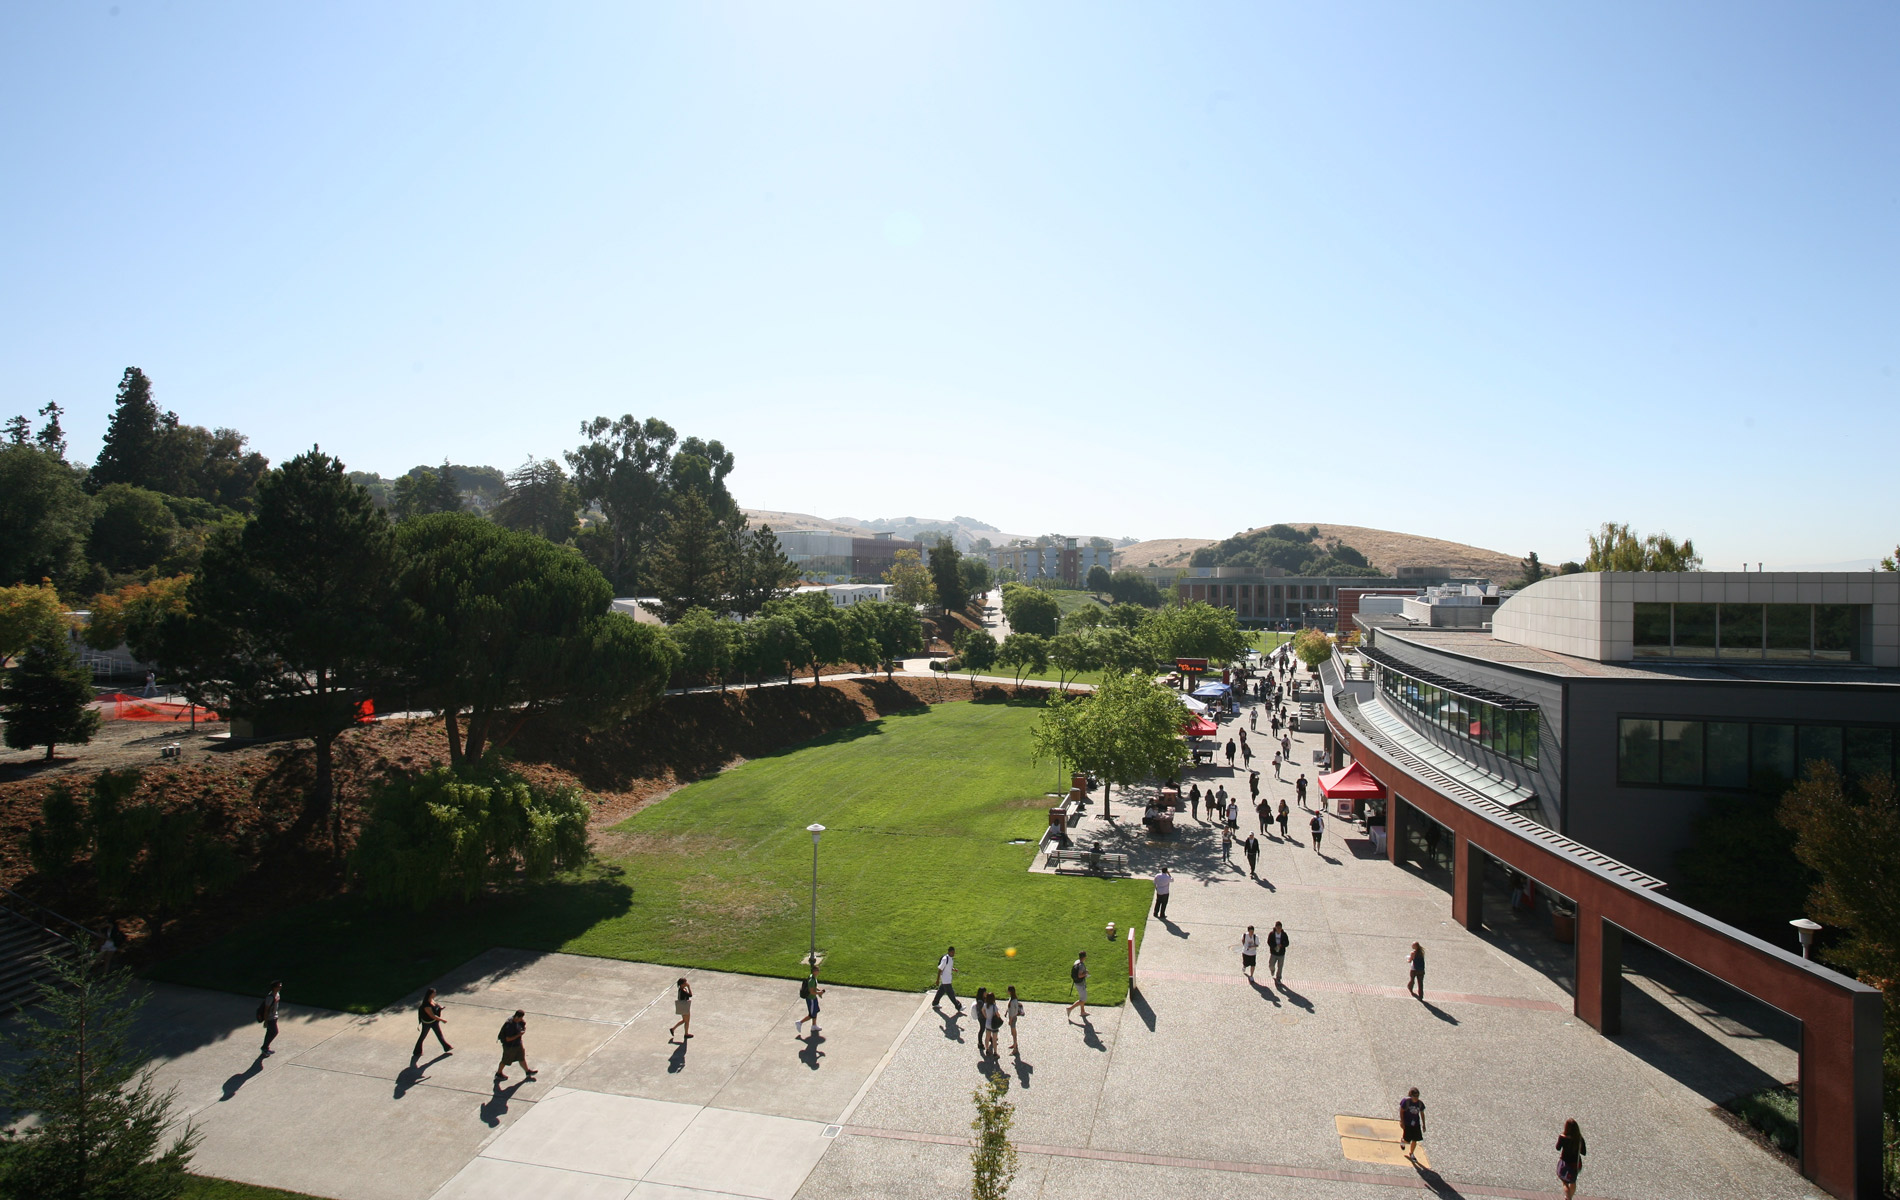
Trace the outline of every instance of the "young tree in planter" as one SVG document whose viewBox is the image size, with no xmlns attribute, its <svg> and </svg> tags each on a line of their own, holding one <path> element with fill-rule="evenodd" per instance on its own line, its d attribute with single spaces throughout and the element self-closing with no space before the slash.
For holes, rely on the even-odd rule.
<svg viewBox="0 0 1900 1200">
<path fill-rule="evenodd" d="M 79 943 L 69 953 L 50 956 L 51 978 L 42 983 L 36 1001 L 19 1017 L 14 1042 L 19 1058 L 0 1079 L 0 1104 L 15 1113 L 35 1113 L 39 1122 L 0 1141 L 0 1198 L 22 1200 L 58 1197 L 79 1200 L 165 1200 L 182 1195 L 189 1181 L 187 1171 L 199 1134 L 189 1127 L 165 1143 L 172 1093 L 157 1093 L 134 1036 L 134 1023 L 143 999 L 124 973 L 87 968 L 91 948 Z"/>
<path fill-rule="evenodd" d="M 187 613 L 166 619 L 158 635 L 157 659 L 192 701 L 242 716 L 275 721 L 314 740 L 316 769 L 308 807 L 313 820 L 329 816 L 333 797 L 332 749 L 336 738 L 360 719 L 363 705 L 393 677 L 392 624 L 396 609 L 394 531 L 367 491 L 347 478 L 341 462 L 313 449 L 265 475 L 257 488 L 255 517 L 239 529 L 221 529 L 210 543 L 186 593 Z"/>
<path fill-rule="evenodd" d="M 90 741 L 101 723 L 101 715 L 89 707 L 96 695 L 90 675 L 64 637 L 44 638 L 28 647 L 18 666 L 0 682 L 0 718 L 5 721 L 4 739 L 9 748 L 24 749 L 45 745 L 45 761 L 53 761 L 56 744 L 83 744 Z"/>
<path fill-rule="evenodd" d="M 989 1077 L 988 1083 L 974 1092 L 976 1114 L 970 1126 L 976 1134 L 971 1155 L 973 1177 L 972 1200 L 1005 1200 L 1018 1166 L 1018 1154 L 1009 1136 L 1013 1124 L 1014 1106 L 1007 1099 L 1009 1080 L 1007 1075 L 998 1073 Z"/>
<path fill-rule="evenodd" d="M 1310 669 L 1316 669 L 1322 663 L 1330 659 L 1333 654 L 1333 642 L 1325 633 L 1317 629 L 1302 629 L 1294 638 L 1293 643 L 1294 654 Z"/>
</svg>

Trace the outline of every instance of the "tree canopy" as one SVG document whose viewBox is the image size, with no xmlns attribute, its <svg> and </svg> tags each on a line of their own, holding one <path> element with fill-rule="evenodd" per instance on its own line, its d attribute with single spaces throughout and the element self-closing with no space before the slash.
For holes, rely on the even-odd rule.
<svg viewBox="0 0 1900 1200">
<path fill-rule="evenodd" d="M 578 530 L 579 492 L 560 465 L 551 459 L 530 460 L 507 475 L 505 491 L 489 514 L 495 522 L 507 528 L 532 532 L 557 544 L 571 541 Z"/>
<path fill-rule="evenodd" d="M 9 660 L 36 642 L 56 640 L 63 635 L 66 623 L 65 608 L 51 584 L 0 586 L 0 667 L 6 666 Z"/>
<path fill-rule="evenodd" d="M 1672 572 L 1696 571 L 1703 562 L 1694 549 L 1692 540 L 1684 539 L 1679 543 L 1665 532 L 1641 537 L 1626 523 L 1605 522 L 1599 531 L 1589 537 L 1590 552 L 1582 566 L 1585 571 Z"/>
<path fill-rule="evenodd" d="M 1059 626 L 1060 606 L 1055 596 L 1045 590 L 1020 584 L 1010 584 L 1003 588 L 1003 606 L 1005 619 L 1013 632 L 1051 636 L 1056 634 Z"/>
<path fill-rule="evenodd" d="M 84 547 L 92 519 L 92 503 L 81 486 L 84 473 L 68 465 L 60 456 L 35 444 L 0 444 L 0 587 L 20 583 L 36 584 L 47 578 L 59 584 L 75 577 L 84 567 Z"/>
<path fill-rule="evenodd" d="M 27 646 L 17 666 L 0 680 L 0 719 L 4 720 L 4 741 L 15 750 L 45 745 L 47 762 L 53 760 L 57 744 L 83 744 L 90 741 L 102 722 L 100 714 L 89 707 L 95 696 L 91 675 L 61 632 L 39 638 Z"/>
<path fill-rule="evenodd" d="M 947 612 L 961 611 L 968 603 L 969 595 L 960 566 L 960 553 L 951 537 L 944 535 L 939 537 L 930 551 L 929 570 L 937 601 Z"/>
<path fill-rule="evenodd" d="M 1261 572 L 1276 569 L 1292 576 L 1378 576 L 1383 573 L 1371 566 L 1363 553 L 1337 539 L 1321 539 L 1316 526 L 1303 530 L 1284 524 L 1275 524 L 1268 527 L 1236 534 L 1222 541 L 1196 550 L 1189 561 L 1192 566 L 1238 566 Z"/>
<path fill-rule="evenodd" d="M 893 565 L 884 573 L 883 580 L 893 587 L 892 598 L 897 602 L 913 606 L 927 605 L 935 601 L 936 596 L 931 574 L 922 563 L 920 554 L 916 550 L 900 549 L 895 552 Z"/>
<path fill-rule="evenodd" d="M 1243 656 L 1249 645 L 1246 635 L 1240 630 L 1235 611 L 1198 601 L 1155 609 L 1144 617 L 1139 633 L 1157 660 L 1167 663 L 1184 656 L 1221 661 L 1233 661 Z"/>
<path fill-rule="evenodd" d="M 1037 761 L 1051 759 L 1074 770 L 1084 772 L 1109 785 L 1129 786 L 1151 777 L 1170 779 L 1189 755 L 1180 732 L 1188 713 L 1175 692 L 1136 673 L 1108 674 L 1093 693 L 1057 693 L 1050 696 L 1034 735 L 1034 751 Z M 1104 816 L 1108 816 L 1109 786 L 1103 786 Z"/>
</svg>

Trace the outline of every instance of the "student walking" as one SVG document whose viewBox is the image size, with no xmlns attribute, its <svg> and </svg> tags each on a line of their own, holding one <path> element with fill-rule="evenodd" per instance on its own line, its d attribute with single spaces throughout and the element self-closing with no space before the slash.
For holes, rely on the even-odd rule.
<svg viewBox="0 0 1900 1200">
<path fill-rule="evenodd" d="M 1230 738 L 1225 745 L 1225 756 L 1230 769 L 1233 765 L 1236 754 L 1236 746 L 1234 740 Z"/>
<path fill-rule="evenodd" d="M 811 1022 L 811 1034 L 815 1036 L 821 1031 L 818 1022 L 820 1009 L 819 998 L 825 993 L 818 980 L 818 963 L 814 957 L 809 964 L 809 973 L 801 983 L 799 995 L 806 1005 L 806 1016 L 795 1022 L 795 1037 L 802 1031 L 802 1027 L 807 1020 Z"/>
<path fill-rule="evenodd" d="M 418 1038 L 411 1056 L 412 1063 L 419 1059 L 427 1036 L 433 1032 L 445 1053 L 453 1052 L 453 1046 L 446 1041 L 441 1028 L 445 1021 L 442 1007 L 437 1001 L 437 989 L 429 987 L 417 1008 L 419 1031 Z"/>
<path fill-rule="evenodd" d="M 1249 785 L 1250 799 L 1258 804 L 1260 794 L 1260 777 L 1259 772 L 1250 770 L 1249 777 Z"/>
<path fill-rule="evenodd" d="M 1272 765 L 1275 774 L 1276 780 L 1284 781 L 1282 773 L 1282 764 L 1283 760 L 1280 752 L 1276 751 L 1273 756 Z"/>
<path fill-rule="evenodd" d="M 1008 998 L 1005 1010 L 1005 1014 L 1012 1040 L 1012 1056 L 1020 1056 L 1018 1036 L 1018 1020 L 1024 1013 L 1025 1009 L 1017 994 L 1016 985 L 1010 985 L 1007 990 Z"/>
<path fill-rule="evenodd" d="M 1071 968 L 1071 979 L 1078 998 L 1067 1007 L 1065 1014 L 1079 1008 L 1085 1024 L 1087 1020 L 1086 1001 L 1087 981 L 1089 974 L 1086 962 L 1086 951 L 1080 951 Z"/>
<path fill-rule="evenodd" d="M 1165 863 L 1153 878 L 1154 892 L 1153 916 L 1165 920 L 1173 879 Z"/>
<path fill-rule="evenodd" d="M 1258 731 L 1258 709 L 1256 708 L 1250 713 L 1250 726 L 1254 731 Z"/>
<path fill-rule="evenodd" d="M 692 987 L 685 977 L 679 977 L 676 982 L 675 1011 L 678 1019 L 669 1029 L 669 1042 L 674 1040 L 671 1035 L 675 1029 L 684 1028 L 685 1032 L 679 1040 L 681 1044 L 693 1036 L 690 1031 L 690 1021 L 693 993 Z"/>
<path fill-rule="evenodd" d="M 1269 971 L 1277 985 L 1281 982 L 1285 956 L 1290 940 L 1280 921 L 1276 921 L 1266 940 L 1269 957 Z"/>
<path fill-rule="evenodd" d="M 1189 793 L 1189 801 L 1192 816 L 1198 821 L 1199 817 L 1199 808 L 1201 797 L 1201 792 L 1198 784 L 1192 784 Z"/>
<path fill-rule="evenodd" d="M 932 1002 L 932 1008 L 941 1012 L 940 1005 L 942 999 L 946 997 L 952 1000 L 956 1013 L 960 1016 L 963 1010 L 954 990 L 953 981 L 955 967 L 954 956 L 954 946 L 950 946 L 941 958 L 937 967 L 937 990 Z"/>
<path fill-rule="evenodd" d="M 1249 878 L 1257 878 L 1257 864 L 1260 851 L 1260 844 L 1257 836 L 1250 832 L 1243 844 L 1243 850 L 1248 863 Z"/>
<path fill-rule="evenodd" d="M 1240 747 L 1240 752 L 1244 768 L 1251 769 L 1251 760 L 1253 756 L 1253 752 L 1250 746 L 1244 740 Z"/>
<path fill-rule="evenodd" d="M 982 1026 L 987 1039 L 988 1055 L 993 1059 L 999 1056 L 1000 1033 L 1004 1022 L 1001 1000 L 994 991 L 986 991 L 986 1010 Z"/>
<path fill-rule="evenodd" d="M 272 981 L 257 1010 L 257 1019 L 264 1027 L 264 1035 L 260 1051 L 260 1057 L 269 1057 L 275 1052 L 271 1048 L 279 1030 L 278 1021 L 279 1007 L 281 1000 L 282 981 Z"/>
<path fill-rule="evenodd" d="M 1221 827 L 1222 848 L 1224 861 L 1231 862 L 1231 850 L 1233 839 L 1233 830 L 1224 823 Z"/>
<path fill-rule="evenodd" d="M 1238 825 L 1239 808 L 1237 802 L 1229 800 L 1225 814 L 1226 824 L 1229 829 L 1237 831 Z"/>
<path fill-rule="evenodd" d="M 1325 822 L 1323 814 L 1315 812 L 1312 817 L 1310 823 L 1311 838 L 1313 851 L 1317 855 L 1321 854 L 1321 842 L 1323 837 Z"/>
<path fill-rule="evenodd" d="M 1273 823 L 1273 814 L 1270 799 L 1262 798 L 1257 801 L 1255 809 L 1257 817 L 1259 832 L 1270 835 L 1270 827 Z"/>
<path fill-rule="evenodd" d="M 1297 779 L 1295 787 L 1298 802 L 1303 808 L 1307 807 L 1308 780 L 1303 773 Z"/>
<path fill-rule="evenodd" d="M 991 995 L 985 987 L 979 987 L 974 995 L 972 1013 L 977 1025 L 977 1045 L 980 1059 L 989 1057 L 991 1052 L 990 1045 L 991 1026 L 990 1022 L 992 1007 Z"/>
<path fill-rule="evenodd" d="M 538 1072 L 527 1064 L 525 1056 L 525 1011 L 517 1008 L 511 1018 L 503 1023 L 497 1036 L 501 1046 L 501 1060 L 493 1079 L 498 1083 L 505 1080 L 507 1068 L 512 1064 L 519 1063 L 522 1067 L 526 1080 L 532 1081 Z"/>
<path fill-rule="evenodd" d="M 1251 983 L 1254 979 L 1258 948 L 1260 940 L 1253 925 L 1249 925 L 1241 940 L 1240 946 L 1243 972 Z"/>
<path fill-rule="evenodd" d="M 1577 1121 L 1573 1118 L 1566 1120 L 1556 1146 L 1559 1156 L 1557 1175 L 1563 1186 L 1565 1200 L 1573 1199 L 1581 1170 L 1582 1159 L 1587 1152 L 1587 1146 Z"/>
<path fill-rule="evenodd" d="M 1408 1095 L 1399 1102 L 1399 1121 L 1401 1126 L 1400 1145 L 1406 1157 L 1416 1162 L 1415 1151 L 1417 1146 L 1422 1143 L 1424 1132 L 1424 1104 L 1419 1097 L 1419 1090 L 1415 1087 L 1409 1090 Z"/>
<path fill-rule="evenodd" d="M 1278 824 L 1280 829 L 1280 836 L 1283 841 L 1289 840 L 1289 823 L 1290 811 L 1288 803 L 1283 796 L 1279 803 L 1277 813 Z"/>
<path fill-rule="evenodd" d="M 1408 954 L 1408 980 L 1407 987 L 1408 993 L 1415 995 L 1419 1000 L 1424 1001 L 1425 953 L 1420 943 L 1414 941 Z"/>
</svg>

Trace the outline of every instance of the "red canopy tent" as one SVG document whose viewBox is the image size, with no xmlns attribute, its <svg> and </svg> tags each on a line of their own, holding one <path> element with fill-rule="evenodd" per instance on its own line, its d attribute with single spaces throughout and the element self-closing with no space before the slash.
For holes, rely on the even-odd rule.
<svg viewBox="0 0 1900 1200">
<path fill-rule="evenodd" d="M 1340 798 L 1357 800 L 1386 798 L 1386 789 L 1358 763 L 1354 762 L 1341 770 L 1318 776 L 1317 781 L 1323 795 L 1329 798 Z"/>
<path fill-rule="evenodd" d="M 1213 736 L 1218 733 L 1218 725 L 1205 717 L 1197 716 L 1182 726 L 1182 733 L 1189 737 L 1202 737 Z"/>
</svg>

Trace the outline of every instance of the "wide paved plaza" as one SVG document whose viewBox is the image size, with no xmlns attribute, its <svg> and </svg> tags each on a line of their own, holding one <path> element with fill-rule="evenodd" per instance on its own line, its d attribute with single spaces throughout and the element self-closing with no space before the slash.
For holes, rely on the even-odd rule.
<svg viewBox="0 0 1900 1200">
<path fill-rule="evenodd" d="M 1419 1188 L 1447 1196 L 1558 1196 L 1552 1144 L 1565 1117 L 1580 1119 L 1591 1146 L 1580 1195 L 1637 1199 L 1819 1196 L 1817 1188 L 1714 1116 L 1696 1064 L 1753 1063 L 1773 1075 L 1783 1050 L 1747 1026 L 1650 987 L 1659 1034 L 1641 1047 L 1603 1038 L 1571 1017 L 1569 995 L 1533 965 L 1536 947 L 1519 932 L 1477 937 L 1451 922 L 1448 896 L 1429 879 L 1375 857 L 1350 823 L 1332 819 L 1319 855 L 1296 808 L 1290 841 L 1264 837 L 1259 881 L 1222 859 L 1213 827 L 1188 821 L 1171 842 L 1148 842 L 1132 808 L 1117 802 L 1117 825 L 1142 867 L 1165 858 L 1177 877 L 1168 920 L 1148 920 L 1133 1000 L 1074 1021 L 1057 1005 L 1030 1006 L 1019 1060 L 1004 1052 L 1022 1157 L 1013 1197 L 1372 1196 Z M 792 981 L 695 972 L 694 1039 L 669 1043 L 675 968 L 498 948 L 439 981 L 457 1053 L 408 1062 L 417 1027 L 407 1006 L 367 1018 L 295 1007 L 295 979 L 276 1056 L 258 1061 L 252 998 L 160 986 L 147 1016 L 162 1083 L 178 1085 L 178 1106 L 205 1134 L 197 1161 L 202 1172 L 349 1200 L 801 1198 L 968 1196 L 971 1094 L 991 1068 L 978 1058 L 973 1023 L 933 1012 L 922 989 L 941 947 L 918 946 L 918 993 L 832 988 L 819 1040 L 793 1037 L 800 1006 Z M 1239 938 L 1249 922 L 1263 934 L 1278 919 L 1293 938 L 1282 988 L 1250 983 L 1240 973 Z M 527 1011 L 535 1081 L 494 1088 L 495 1029 L 517 1006 Z M 1388 1139 L 1398 1097 L 1413 1086 L 1428 1104 L 1424 1168 L 1404 1162 Z M 1405 952 L 1417 940 L 1428 950 L 1427 1004 L 1405 994 Z M 1125 969 L 1100 929 L 1075 930 L 1100 973 Z M 964 978 L 958 991 L 1007 986 L 1009 979 Z M 1246 787 L 1224 767 L 1194 777 Z M 1077 835 L 1108 829 L 1094 817 Z"/>
</svg>

